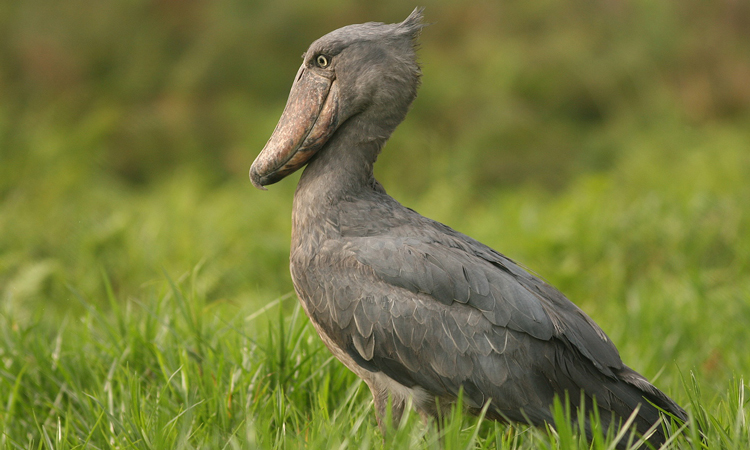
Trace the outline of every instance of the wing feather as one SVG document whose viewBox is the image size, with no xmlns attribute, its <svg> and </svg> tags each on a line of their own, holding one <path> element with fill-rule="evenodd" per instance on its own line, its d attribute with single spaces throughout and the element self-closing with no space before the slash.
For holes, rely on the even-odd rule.
<svg viewBox="0 0 750 450">
<path fill-rule="evenodd" d="M 578 406 L 577 392 L 584 392 L 587 402 L 596 397 L 601 407 L 626 418 L 644 397 L 684 418 L 683 410 L 638 374 L 624 366 L 614 345 L 600 328 L 563 294 L 496 251 L 443 225 L 414 214 L 398 228 L 389 229 L 393 217 L 382 227 L 347 226 L 347 220 L 340 220 L 340 231 L 369 230 L 364 234 L 322 239 L 315 249 L 298 256 L 293 250 L 291 269 L 295 287 L 311 319 L 327 338 L 326 342 L 349 355 L 356 364 L 368 371 L 380 372 L 406 387 L 419 386 L 436 397 L 455 398 L 463 388 L 468 406 L 479 408 L 492 398 L 490 417 L 537 423 L 552 420 L 549 407 L 555 394 L 571 392 L 571 402 Z M 654 408 L 638 416 L 644 431 L 659 415 Z M 388 235 L 375 233 L 387 229 Z"/>
<path fill-rule="evenodd" d="M 433 239 L 399 238 L 388 236 L 355 237 L 350 246 L 358 262 L 370 268 L 376 277 L 392 285 L 416 294 L 425 294 L 440 303 L 449 306 L 455 303 L 467 304 L 479 312 L 494 325 L 522 332 L 540 340 L 548 340 L 554 337 L 575 348 L 607 376 L 614 376 L 612 369 L 620 368 L 622 364 L 616 349 L 603 331 L 576 306 L 548 284 L 524 270 L 510 260 L 475 241 L 463 246 L 458 242 L 444 243 Z M 458 346 L 463 349 L 466 345 L 461 337 L 456 337 Z"/>
</svg>

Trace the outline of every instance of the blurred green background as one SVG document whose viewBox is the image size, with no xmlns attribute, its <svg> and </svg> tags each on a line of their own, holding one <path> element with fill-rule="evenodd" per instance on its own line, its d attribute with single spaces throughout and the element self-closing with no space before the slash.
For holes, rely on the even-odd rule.
<svg viewBox="0 0 750 450">
<path fill-rule="evenodd" d="M 246 173 L 278 121 L 302 53 L 319 36 L 349 23 L 402 21 L 416 5 L 396 1 L 178 0 L 0 0 L 0 399 L 0 443 L 22 448 L 78 448 L 82 445 L 136 447 L 152 438 L 157 448 L 238 446 L 269 448 L 329 448 L 331 438 L 366 447 L 381 443 L 365 389 L 340 365 L 333 363 L 310 327 L 297 319 L 288 265 L 292 198 L 298 173 L 262 192 L 252 188 Z M 712 417 L 709 445 L 747 449 L 747 409 L 744 390 L 750 371 L 750 149 L 750 0 L 678 1 L 572 0 L 447 2 L 422 1 L 428 23 L 421 36 L 422 87 L 411 112 L 382 152 L 375 174 L 391 195 L 406 205 L 479 239 L 538 272 L 591 315 L 616 343 L 624 360 L 696 415 Z M 243 423 L 246 441 L 232 439 Z"/>
<path fill-rule="evenodd" d="M 747 286 L 750 158 L 750 1 L 570 1 L 422 2 L 429 25 L 421 35 L 422 88 L 412 111 L 383 152 L 375 173 L 392 195 L 408 206 L 474 236 L 537 270 L 594 314 L 601 299 L 625 306 L 633 288 L 651 276 L 681 276 L 689 269 L 709 286 Z M 342 25 L 368 21 L 397 22 L 415 7 L 401 2 L 182 0 L 63 1 L 25 0 L 0 3 L 0 294 L 6 307 L 27 315 L 70 308 L 72 286 L 93 301 L 104 298 L 103 270 L 109 276 L 118 299 L 137 298 L 169 274 L 175 278 L 199 269 L 196 286 L 211 300 L 263 303 L 292 289 L 288 273 L 289 217 L 296 176 L 260 193 L 251 187 L 246 173 L 277 122 L 302 53 L 314 39 Z"/>
</svg>

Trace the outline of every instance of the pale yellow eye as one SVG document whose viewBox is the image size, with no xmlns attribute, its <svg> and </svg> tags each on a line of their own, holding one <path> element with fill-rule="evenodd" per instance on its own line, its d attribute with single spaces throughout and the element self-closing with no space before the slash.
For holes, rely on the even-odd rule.
<svg viewBox="0 0 750 450">
<path fill-rule="evenodd" d="M 316 62 L 319 67 L 324 68 L 328 66 L 329 65 L 329 61 L 327 57 L 323 55 L 318 55 L 316 59 Z"/>
</svg>

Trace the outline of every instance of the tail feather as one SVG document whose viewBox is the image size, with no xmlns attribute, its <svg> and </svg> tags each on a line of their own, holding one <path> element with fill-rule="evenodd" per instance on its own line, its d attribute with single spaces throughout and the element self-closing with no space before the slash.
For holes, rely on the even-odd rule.
<svg viewBox="0 0 750 450">
<path fill-rule="evenodd" d="M 688 419 L 686 411 L 669 397 L 654 386 L 644 377 L 626 366 L 616 374 L 621 381 L 613 383 L 612 392 L 620 401 L 613 411 L 625 420 L 638 408 L 638 414 L 634 421 L 635 428 L 640 434 L 645 434 L 653 425 L 657 423 L 665 412 L 685 423 Z M 665 442 L 667 437 L 662 426 L 658 426 L 648 440 L 651 445 L 657 448 Z"/>
</svg>

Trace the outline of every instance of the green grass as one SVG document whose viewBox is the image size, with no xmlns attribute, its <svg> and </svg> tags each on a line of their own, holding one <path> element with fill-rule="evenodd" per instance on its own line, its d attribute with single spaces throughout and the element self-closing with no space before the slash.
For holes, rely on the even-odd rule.
<svg viewBox="0 0 750 450">
<path fill-rule="evenodd" d="M 8 282 L 0 315 L 0 445 L 7 448 L 440 448 L 437 430 L 412 414 L 384 442 L 377 427 L 367 387 L 328 354 L 289 290 L 285 263 L 287 218 L 273 219 L 276 202 L 290 202 L 291 183 L 268 193 L 252 192 L 246 183 L 207 187 L 191 174 L 181 174 L 146 194 L 113 188 L 96 221 L 86 216 L 80 231 L 62 240 L 57 223 L 44 222 L 48 240 L 61 239 L 56 252 L 35 261 L 18 247 L 4 255 L 26 264 L 5 272 Z M 409 205 L 438 217 L 508 253 L 542 273 L 593 316 L 617 343 L 624 360 L 687 408 L 692 427 L 681 431 L 669 448 L 747 448 L 750 442 L 745 391 L 750 359 L 745 348 L 750 320 L 750 231 L 749 155 L 739 146 L 727 146 L 717 160 L 710 146 L 697 142 L 674 159 L 668 154 L 638 148 L 609 173 L 583 176 L 558 196 L 530 188 L 504 192 L 460 208 L 460 197 L 443 194 L 441 203 L 428 196 Z M 442 430 L 443 449 L 514 448 L 585 449 L 576 425 L 567 426 L 564 407 L 555 412 L 560 422 L 557 432 L 483 422 L 455 411 Z M 12 211 L 16 220 L 4 224 L 16 237 L 38 233 L 31 218 L 39 204 L 6 201 L 4 218 Z M 52 217 L 62 209 L 94 210 L 104 193 L 80 193 L 73 202 L 47 206 Z M 262 248 L 278 249 L 280 262 L 257 256 Z M 592 443 L 595 449 L 610 448 L 612 436 L 603 436 Z M 146 256 L 169 264 L 170 268 L 150 267 Z M 254 273 L 257 260 L 268 263 L 267 272 Z M 186 262 L 202 251 L 211 256 L 192 264 Z M 236 281 L 237 271 L 246 271 L 251 282 Z M 252 214 L 236 206 L 253 199 Z M 274 271 L 265 288 L 252 285 Z M 699 427 L 708 435 L 705 446 L 696 438 Z M 278 284 L 279 295 L 268 294 Z"/>
<path fill-rule="evenodd" d="M 292 297 L 280 298 L 256 314 L 226 303 L 209 303 L 195 292 L 193 283 L 201 274 L 197 269 L 178 285 L 169 280 L 142 301 L 121 303 L 112 296 L 106 313 L 74 292 L 86 311 L 82 315 L 68 316 L 53 330 L 37 320 L 19 322 L 9 310 L 0 317 L 3 367 L 1 372 L 3 400 L 1 445 L 5 448 L 73 449 L 78 448 L 322 448 L 565 449 L 611 449 L 612 434 L 598 436 L 591 447 L 581 438 L 576 420 L 570 426 L 571 411 L 556 403 L 557 430 L 538 430 L 522 426 L 510 427 L 466 416 L 455 408 L 439 434 L 433 424 L 426 425 L 412 412 L 384 443 L 375 423 L 368 388 L 328 354 Z M 660 378 L 676 388 L 672 394 L 689 406 L 692 430 L 677 429 L 676 443 L 682 448 L 746 448 L 749 443 L 743 380 L 731 380 L 717 398 L 704 399 L 692 372 L 669 371 L 675 374 Z M 708 435 L 705 447 L 698 444 L 696 422 Z"/>
<path fill-rule="evenodd" d="M 399 2 L 362 3 L 326 1 L 302 4 L 266 1 L 160 2 L 25 1 L 0 4 L 0 448 L 440 448 L 435 425 L 425 426 L 414 413 L 384 440 L 377 428 L 368 389 L 329 355 L 296 304 L 287 270 L 294 176 L 262 193 L 251 188 L 246 171 L 275 126 L 302 51 L 320 35 L 350 22 L 401 20 L 412 9 Z M 669 448 L 745 449 L 750 446 L 746 389 L 750 371 L 750 124 L 750 10 L 745 2 L 677 2 L 426 2 L 428 26 L 421 37 L 422 88 L 414 107 L 381 156 L 375 174 L 392 195 L 410 207 L 479 239 L 538 272 L 591 315 L 616 343 L 624 360 L 684 406 L 708 436 L 704 446 L 696 437 L 697 425 L 682 431 Z M 480 422 L 456 410 L 443 426 L 442 448 L 589 449 L 560 407 L 558 432 Z M 595 439 L 593 449 L 609 448 L 612 437 Z"/>
</svg>

